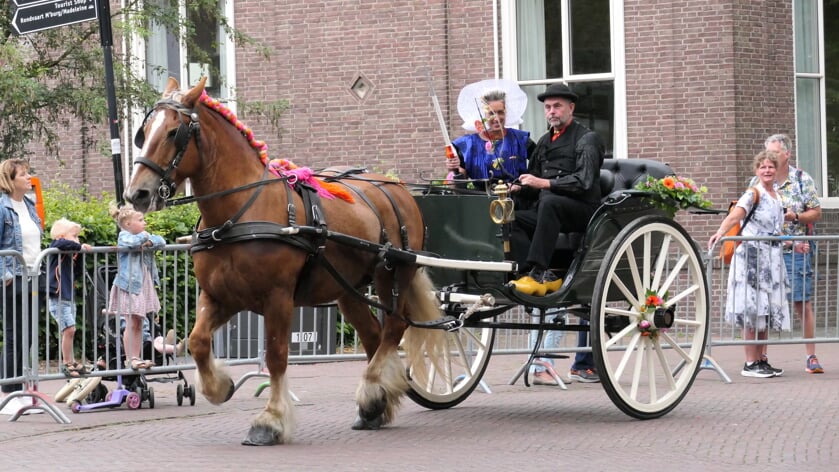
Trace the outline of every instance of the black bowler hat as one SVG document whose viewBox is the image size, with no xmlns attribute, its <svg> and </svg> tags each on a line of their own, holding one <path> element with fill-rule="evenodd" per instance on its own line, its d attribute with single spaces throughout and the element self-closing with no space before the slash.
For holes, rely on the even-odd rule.
<svg viewBox="0 0 839 472">
<path fill-rule="evenodd" d="M 545 91 L 537 96 L 538 100 L 542 102 L 547 98 L 554 98 L 556 97 L 568 99 L 572 102 L 577 102 L 578 97 L 565 83 L 556 83 L 547 87 Z"/>
</svg>

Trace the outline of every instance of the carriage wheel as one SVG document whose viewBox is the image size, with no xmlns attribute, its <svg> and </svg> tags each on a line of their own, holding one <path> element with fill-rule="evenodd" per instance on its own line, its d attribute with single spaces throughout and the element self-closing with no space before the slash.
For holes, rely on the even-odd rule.
<svg viewBox="0 0 839 472">
<path fill-rule="evenodd" d="M 176 398 L 177 404 L 178 406 L 182 406 L 184 397 L 184 390 L 183 385 L 179 384 L 177 385 L 176 394 Z"/>
<path fill-rule="evenodd" d="M 148 406 L 151 410 L 155 407 L 155 403 L 154 392 L 153 387 L 149 386 L 148 389 Z"/>
<path fill-rule="evenodd" d="M 418 404 L 429 409 L 444 409 L 454 407 L 468 397 L 479 383 L 487 367 L 495 338 L 495 328 L 470 328 L 462 327 L 454 331 L 444 333 L 447 339 L 447 347 L 438 366 L 435 366 L 426 358 L 423 366 L 406 365 L 406 370 L 410 387 L 406 395 Z"/>
<path fill-rule="evenodd" d="M 680 402 L 692 384 L 701 366 L 708 332 L 708 287 L 698 249 L 683 228 L 669 219 L 656 216 L 646 216 L 630 223 L 619 233 L 609 248 L 599 271 L 592 296 L 591 342 L 595 363 L 605 390 L 617 407 L 630 416 L 640 419 L 657 418 L 669 412 Z M 649 299 L 656 295 L 662 300 Z"/>
</svg>

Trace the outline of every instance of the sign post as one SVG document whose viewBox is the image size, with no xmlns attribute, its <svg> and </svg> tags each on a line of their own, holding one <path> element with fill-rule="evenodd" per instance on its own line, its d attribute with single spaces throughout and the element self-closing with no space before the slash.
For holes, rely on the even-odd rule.
<svg viewBox="0 0 839 472">
<path fill-rule="evenodd" d="M 106 95 L 108 103 L 111 146 L 116 198 L 120 207 L 124 202 L 124 185 L 122 169 L 120 136 L 115 93 L 112 52 L 113 38 L 111 24 L 109 0 L 99 0 L 99 13 L 100 37 L 104 55 Z"/>
</svg>

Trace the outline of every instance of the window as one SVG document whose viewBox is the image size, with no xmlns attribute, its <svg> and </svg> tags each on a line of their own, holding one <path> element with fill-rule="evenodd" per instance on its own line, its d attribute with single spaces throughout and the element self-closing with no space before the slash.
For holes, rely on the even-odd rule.
<svg viewBox="0 0 839 472">
<path fill-rule="evenodd" d="M 839 194 L 839 183 L 836 179 L 839 174 L 839 156 L 834 153 L 834 159 L 828 152 L 827 159 L 823 162 L 822 157 L 824 153 L 823 138 L 824 122 L 822 109 L 824 80 L 825 79 L 820 41 L 821 31 L 820 13 L 822 0 L 795 0 L 794 6 L 795 82 L 796 110 L 796 164 L 813 176 L 820 193 L 826 196 L 834 196 Z M 825 12 L 824 21 L 836 23 L 835 19 L 831 19 Z M 824 162 L 827 164 L 827 180 L 824 176 Z M 834 7 L 835 13 L 839 13 L 839 9 Z M 827 46 L 828 37 L 824 38 Z M 828 151 L 831 147 L 828 142 Z"/>
<path fill-rule="evenodd" d="M 203 76 L 207 76 L 208 80 L 205 86 L 208 94 L 216 98 L 229 98 L 230 84 L 224 79 L 234 76 L 228 66 L 233 57 L 233 52 L 228 50 L 229 43 L 222 28 L 215 17 L 207 12 L 190 8 L 190 0 L 147 0 L 147 4 L 152 4 L 160 8 L 170 6 L 178 9 L 181 17 L 187 16 L 194 26 L 194 34 L 189 41 L 179 41 L 169 28 L 177 26 L 152 23 L 150 27 L 151 34 L 145 45 L 147 80 L 161 91 L 165 88 L 167 79 L 171 76 L 178 80 L 182 87 L 192 86 Z M 228 23 L 232 23 L 232 3 L 225 0 L 219 0 L 220 11 L 225 13 Z"/>
<path fill-rule="evenodd" d="M 575 109 L 575 119 L 597 132 L 603 138 L 608 152 L 620 157 L 626 157 L 624 102 L 623 85 L 623 59 L 622 2 L 615 0 L 522 0 L 508 2 L 503 6 L 504 24 L 503 35 L 505 39 L 504 76 L 517 80 L 528 95 L 528 105 L 522 128 L 530 131 L 535 140 L 547 130 L 542 107 L 536 96 L 549 84 L 564 81 L 580 96 Z"/>
<path fill-rule="evenodd" d="M 164 24 L 152 22 L 148 25 L 150 34 L 145 41 L 135 38 L 140 50 L 145 53 L 145 60 L 134 66 L 146 76 L 148 82 L 158 91 L 163 92 L 169 77 L 175 78 L 183 89 L 193 85 L 203 76 L 209 77 L 204 87 L 209 95 L 222 100 L 231 98 L 235 73 L 233 60 L 235 56 L 232 43 L 228 40 L 223 27 L 215 16 L 189 8 L 191 0 L 145 0 L 145 7 L 176 10 L 178 14 L 167 14 L 166 18 L 181 18 L 188 17 L 193 24 L 195 33 L 190 41 L 180 41 L 172 29 L 182 27 L 178 20 L 168 21 Z M 135 110 L 130 125 L 121 127 L 125 131 L 124 142 L 133 143 L 133 134 L 141 126 L 146 110 Z M 218 0 L 219 10 L 226 17 L 227 27 L 233 28 L 233 1 Z M 140 150 L 132 145 L 123 155 L 123 167 L 131 170 L 134 157 Z M 235 111 L 235 101 L 227 105 Z M 126 173 L 125 178 L 130 180 L 130 174 Z M 186 192 L 190 193 L 191 189 L 187 187 Z"/>
</svg>

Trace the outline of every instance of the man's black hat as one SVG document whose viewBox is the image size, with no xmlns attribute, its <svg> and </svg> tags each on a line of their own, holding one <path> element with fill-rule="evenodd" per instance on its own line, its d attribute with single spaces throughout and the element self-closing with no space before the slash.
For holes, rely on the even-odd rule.
<svg viewBox="0 0 839 472">
<path fill-rule="evenodd" d="M 560 83 L 556 83 L 547 87 L 545 91 L 537 96 L 538 100 L 542 102 L 547 98 L 554 98 L 556 97 L 568 99 L 572 102 L 577 102 L 578 97 L 566 84 Z"/>
</svg>

